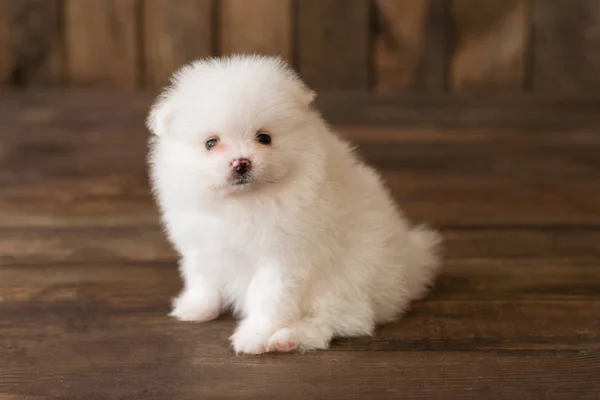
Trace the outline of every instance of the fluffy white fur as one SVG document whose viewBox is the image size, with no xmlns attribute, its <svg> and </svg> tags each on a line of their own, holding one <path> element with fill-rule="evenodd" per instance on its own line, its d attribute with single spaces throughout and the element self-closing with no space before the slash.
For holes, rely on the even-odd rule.
<svg viewBox="0 0 600 400">
<path fill-rule="evenodd" d="M 175 300 L 172 316 L 185 321 L 209 321 L 229 308 L 242 319 L 231 339 L 236 353 L 256 353 L 271 351 L 326 349 L 333 337 L 347 337 L 372 334 L 376 324 L 393 320 L 408 308 L 411 301 L 425 295 L 437 272 L 439 235 L 421 226 L 413 228 L 404 218 L 376 172 L 359 160 L 348 143 L 333 133 L 317 112 L 310 107 L 315 94 L 280 59 L 255 56 L 236 56 L 228 58 L 202 60 L 183 67 L 153 106 L 147 124 L 155 136 L 151 139 L 149 161 L 152 184 L 168 236 L 181 257 L 180 268 L 185 287 Z M 232 160 L 246 157 L 253 165 L 246 184 L 235 184 L 232 172 Z M 258 131 L 268 132 L 273 140 L 269 146 L 255 140 Z M 207 151 L 206 140 L 218 138 L 217 146 Z"/>
</svg>

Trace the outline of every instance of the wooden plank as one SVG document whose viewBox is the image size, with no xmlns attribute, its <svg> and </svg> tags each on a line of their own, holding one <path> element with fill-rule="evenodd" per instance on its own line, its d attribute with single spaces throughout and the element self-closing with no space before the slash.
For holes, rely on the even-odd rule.
<svg viewBox="0 0 600 400">
<path fill-rule="evenodd" d="M 128 226 L 101 226 L 91 225 L 84 227 L 49 227 L 45 228 L 21 227 L 14 226 L 9 228 L 0 229 L 0 265 L 31 265 L 43 263 L 56 263 L 113 262 L 145 261 L 154 263 L 159 262 L 174 262 L 176 258 L 175 253 L 167 242 L 164 232 L 157 224 L 150 226 L 144 225 L 144 218 L 130 220 Z"/>
<path fill-rule="evenodd" d="M 370 85 L 370 53 L 369 44 L 370 6 L 368 0 L 355 0 L 351 2 L 343 0 L 304 0 L 297 3 L 298 66 L 300 74 L 310 86 L 318 90 L 327 89 L 367 89 Z"/>
<path fill-rule="evenodd" d="M 62 83 L 63 71 L 63 52 L 60 23 L 61 13 L 61 3 L 57 0 L 38 1 L 34 0 L 3 1 L 0 11 L 3 15 L 0 19 L 0 47 L 3 47 L 0 56 L 0 82 L 22 85 L 58 85 Z"/>
<path fill-rule="evenodd" d="M 219 398 L 268 399 L 285 397 L 291 399 L 321 398 L 334 399 L 360 398 L 379 399 L 406 398 L 485 399 L 595 399 L 600 388 L 600 373 L 596 367 L 600 361 L 600 353 L 597 349 L 532 351 L 528 350 L 480 351 L 418 351 L 405 347 L 406 351 L 340 351 L 345 344 L 334 345 L 334 349 L 301 355 L 235 356 L 226 342 L 233 324 L 222 320 L 203 325 L 178 323 L 157 312 L 141 314 L 119 311 L 90 303 L 55 302 L 52 306 L 27 307 L 25 312 L 6 305 L 0 307 L 3 322 L 10 315 L 11 324 L 3 324 L 3 362 L 0 366 L 0 392 L 20 396 L 47 396 L 83 398 Z M 500 313 L 495 319 L 506 317 Z"/>
<path fill-rule="evenodd" d="M 571 227 L 580 225 L 600 227 L 600 181 L 576 178 L 572 181 L 560 181 L 555 177 L 549 176 L 534 182 L 529 178 L 516 176 L 512 174 L 502 177 L 488 177 L 484 175 L 448 178 L 465 170 L 468 161 L 479 162 L 486 156 L 461 160 L 465 163 L 451 171 L 443 170 L 442 166 L 459 159 L 459 154 L 450 154 L 431 173 L 415 172 L 387 172 L 383 162 L 372 156 L 365 158 L 379 168 L 393 195 L 410 218 L 444 227 L 459 227 L 520 226 L 531 227 L 558 226 Z M 145 218 L 156 211 L 142 167 L 132 172 L 114 171 L 118 167 L 96 168 L 88 175 L 82 174 L 76 165 L 66 166 L 59 176 L 51 177 L 51 171 L 41 173 L 34 170 L 20 169 L 8 173 L 11 178 L 4 180 L 3 193 L 0 199 L 0 212 L 19 214 L 23 219 L 26 215 L 39 214 L 41 219 L 50 214 L 73 216 L 86 214 L 90 217 L 103 218 L 126 213 L 135 213 Z M 505 149 L 498 157 L 506 156 L 511 149 Z M 430 153 L 424 158 L 433 159 L 435 153 Z M 99 162 L 96 157 L 85 164 Z M 388 146 L 399 151 L 403 146 Z M 424 151 L 417 147 L 409 146 L 415 151 Z M 138 162 L 143 165 L 143 159 L 137 158 Z M 409 149 L 405 148 L 403 154 L 408 154 Z M 591 149 L 584 157 L 590 157 Z M 404 168 L 412 168 L 407 162 Z M 111 175 L 103 177 L 104 172 Z"/>
<path fill-rule="evenodd" d="M 225 55 L 239 53 L 254 53 L 280 56 L 289 62 L 293 64 L 292 31 L 292 0 L 255 0 L 251 1 L 241 0 L 220 0 L 220 54 Z"/>
<path fill-rule="evenodd" d="M 10 11 L 9 7 L 10 3 L 7 1 L 0 1 L 0 86 L 9 85 L 12 81 L 12 64 L 10 48 Z"/>
<path fill-rule="evenodd" d="M 30 228 L 34 229 L 45 228 L 84 228 L 92 226 L 98 228 L 129 228 L 134 225 L 140 228 L 152 228 L 157 226 L 159 221 L 159 216 L 156 212 L 152 212 L 136 214 L 113 212 L 108 215 L 96 216 L 90 214 L 74 213 L 70 214 L 60 213 L 47 214 L 43 213 L 35 213 L 20 214 L 0 212 L 0 226 L 3 229 L 9 229 Z"/>
<path fill-rule="evenodd" d="M 595 262 L 579 263 L 563 263 L 551 260 L 512 264 L 485 260 L 471 263 L 451 262 L 446 266 L 433 291 L 425 300 L 414 303 L 409 312 L 396 322 L 379 326 L 375 336 L 340 340 L 332 349 L 341 351 L 372 350 L 503 350 L 600 349 L 600 296 L 599 273 Z M 60 315 L 71 309 L 64 317 L 76 317 L 78 304 L 95 310 L 96 318 L 109 318 L 113 315 L 151 316 L 150 323 L 159 323 L 167 329 L 171 324 L 167 316 L 170 300 L 180 290 L 181 282 L 174 263 L 150 263 L 141 261 L 127 263 L 117 262 L 71 265 L 5 266 L 0 270 L 2 301 L 0 312 L 3 321 L 13 321 L 11 328 L 18 330 L 30 325 L 44 309 L 49 316 Z M 232 318 L 224 316 L 222 322 L 199 325 L 196 329 L 199 338 L 208 339 L 217 331 L 224 339 L 233 328 Z M 214 345 L 226 347 L 225 341 L 218 340 Z M 103 330 L 103 326 L 96 326 L 95 330 Z"/>
<path fill-rule="evenodd" d="M 362 92 L 329 91 L 321 94 L 316 98 L 316 105 L 328 119 L 330 123 L 369 126 L 378 125 L 382 126 L 396 125 L 416 127 L 439 128 L 457 127 L 461 129 L 504 128 L 508 130 L 517 128 L 524 129 L 528 132 L 544 132 L 580 128 L 594 129 L 600 125 L 600 115 L 594 111 L 600 107 L 600 100 L 597 96 L 571 97 L 542 95 L 538 96 L 499 93 L 494 96 L 484 96 L 480 93 L 464 92 L 460 96 L 450 95 L 435 95 L 428 93 L 408 93 L 383 96 L 374 93 Z"/>
<path fill-rule="evenodd" d="M 42 245 L 39 241 L 32 244 L 33 249 L 22 252 L 25 262 L 12 262 L 8 256 L 0 272 L 3 301 L 23 302 L 40 300 L 38 294 L 52 292 L 54 287 L 59 289 L 70 282 L 74 285 L 91 285 L 98 288 L 91 291 L 89 300 L 112 304 L 125 294 L 115 293 L 105 288 L 121 280 L 124 285 L 132 285 L 128 280 L 139 282 L 140 289 L 131 289 L 130 296 L 143 302 L 155 296 L 155 300 L 167 302 L 177 289 L 179 279 L 175 268 L 176 260 L 165 244 L 158 242 L 162 249 L 142 253 L 149 245 L 148 234 L 143 234 L 137 243 L 132 239 L 121 244 L 89 245 L 84 248 L 69 247 L 69 243 L 62 244 L 60 239 L 56 239 L 48 261 L 34 261 L 31 254 L 38 250 L 38 254 L 42 254 Z M 522 302 L 524 307 L 532 302 L 538 305 L 561 302 L 577 304 L 600 299 L 600 272 L 597 267 L 598 258 L 582 259 L 560 259 L 549 257 L 541 257 L 533 259 L 496 259 L 482 258 L 469 260 L 452 258 L 445 259 L 443 270 L 432 292 L 421 307 L 430 307 L 429 302 L 449 302 L 459 304 L 462 308 L 466 302 L 490 302 L 500 304 Z M 117 250 L 128 249 L 129 254 L 106 254 L 107 247 Z M 74 251 L 81 251 L 80 255 L 70 256 Z M 166 283 L 163 288 L 157 288 L 161 281 Z M 117 235 L 112 241 L 123 240 Z M 34 270 L 36 278 L 30 277 Z M 93 240 L 91 234 L 87 242 Z M 99 256 L 94 259 L 94 253 Z"/>
<path fill-rule="evenodd" d="M 0 265 L 32 265 L 44 263 L 125 262 L 140 260 L 151 262 L 175 262 L 175 255 L 158 223 L 157 215 L 151 219 L 146 215 L 136 215 L 127 219 L 121 218 L 113 222 L 98 218 L 73 219 L 62 216 L 42 220 L 39 216 L 33 215 L 19 219 L 0 214 Z M 494 259 L 505 264 L 515 263 L 514 268 L 522 267 L 521 263 L 538 258 L 555 258 L 573 261 L 600 258 L 600 229 L 564 228 L 539 228 L 529 229 L 488 227 L 481 229 L 446 229 L 442 232 L 445 244 L 444 259 L 450 261 L 461 260 L 465 265 L 483 259 Z M 544 270 L 547 274 L 557 274 L 556 270 Z M 513 273 L 523 276 L 518 270 Z"/>
<path fill-rule="evenodd" d="M 449 43 L 449 20 L 446 2 L 437 0 L 377 0 L 375 3 L 378 20 L 378 28 L 375 39 L 374 61 L 375 67 L 375 88 L 380 93 L 391 93 L 408 89 L 427 91 L 443 91 L 446 87 Z"/>
<path fill-rule="evenodd" d="M 409 313 L 397 322 L 378 327 L 373 336 L 337 339 L 329 351 L 341 354 L 349 352 L 378 351 L 410 352 L 415 351 L 503 351 L 520 350 L 535 351 L 580 350 L 599 350 L 598 301 L 560 301 L 511 302 L 478 302 L 468 301 L 422 302 L 415 305 Z M 89 320 L 86 327 L 97 337 L 110 335 L 111 330 L 132 323 L 142 332 L 159 331 L 175 336 L 179 332 L 194 333 L 199 341 L 216 348 L 225 357 L 228 352 L 228 339 L 237 323 L 229 315 L 205 324 L 178 324 L 168 317 L 170 297 L 177 293 L 178 285 L 174 278 L 164 282 L 142 282 L 138 290 L 133 282 L 70 282 L 59 284 L 43 292 L 23 292 L 20 296 L 32 296 L 34 300 L 29 302 L 8 300 L 0 309 L 4 321 L 11 321 L 12 325 L 4 329 L 5 334 L 15 338 L 32 336 L 31 327 L 74 341 L 78 339 L 69 328 L 69 320 Z M 115 292 L 108 303 L 100 293 L 102 289 Z M 94 310 L 92 315 L 83 315 L 85 309 Z M 17 294 L 9 292 L 9 297 L 14 298 Z M 162 287 L 170 287 L 168 294 Z"/>
<path fill-rule="evenodd" d="M 600 4 L 597 0 L 557 0 L 553 1 L 534 1 L 534 55 L 535 59 L 534 68 L 534 88 L 536 92 L 570 94 L 597 93 L 600 88 L 600 76 L 598 72 L 600 67 Z"/>
<path fill-rule="evenodd" d="M 596 229 L 576 228 L 570 229 L 545 227 L 541 229 L 524 229 L 512 228 L 502 229 L 493 227 L 474 229 L 448 229 L 443 231 L 445 243 L 445 259 L 477 259 L 486 258 L 499 259 L 504 258 L 508 259 L 517 258 L 523 259 L 536 258 L 581 259 L 579 258 L 592 259 L 600 258 L 600 230 Z"/>
<path fill-rule="evenodd" d="M 525 82 L 525 63 L 528 29 L 528 0 L 492 0 L 483 2 L 475 0 L 453 0 L 452 5 L 455 45 L 451 66 L 452 70 L 452 89 L 457 90 L 523 90 Z"/>
<path fill-rule="evenodd" d="M 599 299 L 600 293 L 598 258 L 593 256 L 585 260 L 555 258 L 548 256 L 529 259 L 499 259 L 481 258 L 468 260 L 447 258 L 444 262 L 443 271 L 427 301 L 492 301 L 501 304 L 521 301 L 525 304 L 529 302 L 538 302 L 583 301 Z M 527 251 L 523 247 L 520 251 Z"/>
<path fill-rule="evenodd" d="M 436 174 L 424 174 L 420 176 L 412 173 L 383 173 L 395 198 L 409 216 L 413 219 L 447 227 L 516 226 L 554 226 L 558 225 L 571 226 L 591 224 L 597 227 L 600 222 L 600 214 L 598 208 L 600 195 L 588 200 L 584 198 L 583 186 L 567 184 L 560 184 L 553 178 L 548 177 L 542 182 L 534 183 L 527 178 L 517 182 L 512 178 L 487 177 L 483 175 L 464 179 L 460 178 L 449 180 L 441 176 L 441 170 Z M 600 190 L 600 181 L 589 181 L 590 190 Z"/>
<path fill-rule="evenodd" d="M 65 0 L 65 28 L 67 55 L 67 81 L 73 85 L 90 85 L 107 87 L 134 88 L 138 79 L 137 62 L 137 55 L 138 47 L 136 33 L 136 0 Z"/>
<path fill-rule="evenodd" d="M 368 92 L 342 91 L 333 90 L 320 93 L 316 101 L 316 106 L 330 123 L 337 125 L 352 125 L 354 129 L 364 130 L 367 126 L 373 133 L 369 138 L 385 131 L 384 127 L 391 127 L 388 133 L 397 128 L 417 130 L 419 134 L 411 135 L 411 141 L 424 136 L 429 138 L 431 133 L 437 131 L 447 138 L 477 137 L 484 138 L 489 132 L 482 136 L 476 132 L 489 129 L 502 135 L 518 130 L 521 137 L 544 137 L 543 133 L 573 130 L 578 132 L 577 142 L 587 138 L 593 141 L 596 129 L 600 124 L 600 96 L 567 97 L 547 94 L 537 95 L 517 93 L 502 93 L 492 96 L 467 91 L 460 95 L 425 93 L 402 93 L 385 96 Z M 47 90 L 31 92 L 5 91 L 1 101 L 2 129 L 17 129 L 14 124 L 52 122 L 49 127 L 62 126 L 58 120 L 67 117 L 72 124 L 89 124 L 102 122 L 104 126 L 119 129 L 139 129 L 138 119 L 143 118 L 155 96 L 147 93 L 114 91 L 91 91 L 82 88 L 63 90 Z M 384 135 L 389 138 L 394 138 L 394 133 Z M 552 140 L 558 140 L 562 135 L 555 135 Z M 96 117 L 100 112 L 104 118 Z"/>
<path fill-rule="evenodd" d="M 158 88 L 166 85 L 173 72 L 184 64 L 196 59 L 213 55 L 213 22 L 214 2 L 210 0 L 178 0 L 175 7 L 172 0 L 145 0 L 143 10 L 145 63 L 146 82 L 149 87 Z"/>
</svg>

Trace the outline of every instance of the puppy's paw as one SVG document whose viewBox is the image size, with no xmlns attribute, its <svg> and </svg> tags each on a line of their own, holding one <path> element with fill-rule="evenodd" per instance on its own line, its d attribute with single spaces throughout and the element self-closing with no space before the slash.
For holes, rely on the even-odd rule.
<svg viewBox="0 0 600 400">
<path fill-rule="evenodd" d="M 268 341 L 273 332 L 270 324 L 263 322 L 250 319 L 243 320 L 235 332 L 231 337 L 231 342 L 236 353 L 261 354 L 268 351 Z"/>
<path fill-rule="evenodd" d="M 289 326 L 279 329 L 269 338 L 268 347 L 269 351 L 287 352 L 294 351 L 303 352 L 313 350 L 322 350 L 328 348 L 332 337 L 331 331 L 325 326 L 319 326 L 309 321 L 299 321 Z"/>
<path fill-rule="evenodd" d="M 218 317 L 220 313 L 220 305 L 218 299 L 214 296 L 208 296 L 187 291 L 185 291 L 176 298 L 173 302 L 173 310 L 169 315 L 181 321 L 187 321 L 204 322 L 212 320 Z"/>
<path fill-rule="evenodd" d="M 268 351 L 287 352 L 293 351 L 299 348 L 299 341 L 296 332 L 293 328 L 282 328 L 277 331 L 269 338 L 268 347 Z"/>
</svg>

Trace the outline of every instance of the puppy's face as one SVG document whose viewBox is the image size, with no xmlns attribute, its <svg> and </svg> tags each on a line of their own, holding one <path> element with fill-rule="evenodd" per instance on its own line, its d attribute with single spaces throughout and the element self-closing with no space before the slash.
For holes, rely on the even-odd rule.
<svg viewBox="0 0 600 400">
<path fill-rule="evenodd" d="M 302 145 L 294 135 L 295 125 L 286 119 L 301 118 L 301 115 L 294 116 L 285 110 L 277 110 L 275 106 L 269 106 L 269 113 L 261 112 L 256 106 L 246 107 L 245 116 L 223 104 L 212 109 L 212 115 L 182 107 L 175 112 L 173 124 L 173 137 L 169 139 L 172 152 L 173 162 L 181 166 L 182 170 L 192 172 L 198 176 L 197 184 L 209 190 L 225 193 L 232 193 L 253 190 L 277 183 L 289 175 L 300 161 L 298 153 Z"/>
<path fill-rule="evenodd" d="M 228 64 L 220 67 L 202 65 L 189 68 L 181 72 L 173 85 L 154 109 L 149 121 L 152 130 L 159 136 L 158 145 L 168 148 L 166 160 L 169 168 L 177 168 L 183 176 L 194 176 L 195 184 L 205 190 L 225 195 L 255 190 L 276 184 L 292 175 L 310 154 L 314 138 L 305 133 L 312 93 L 277 64 L 260 63 L 256 60 L 256 64 Z"/>
</svg>

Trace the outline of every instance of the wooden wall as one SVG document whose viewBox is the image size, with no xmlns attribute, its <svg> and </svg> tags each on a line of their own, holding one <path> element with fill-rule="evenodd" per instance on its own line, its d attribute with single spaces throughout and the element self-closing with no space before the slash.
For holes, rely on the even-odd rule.
<svg viewBox="0 0 600 400">
<path fill-rule="evenodd" d="M 436 92 L 447 91 L 520 92 L 525 91 L 572 94 L 596 93 L 600 87 L 600 0 L 0 0 L 0 84 L 23 86 L 93 86 L 135 89 L 156 88 L 164 85 L 172 71 L 185 62 L 200 57 L 241 52 L 276 53 L 289 60 L 309 84 L 318 89 L 372 90 L 382 93 L 405 91 Z"/>
</svg>

